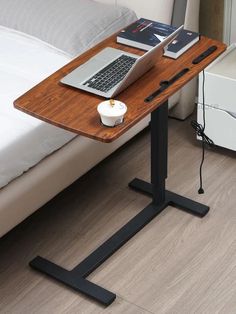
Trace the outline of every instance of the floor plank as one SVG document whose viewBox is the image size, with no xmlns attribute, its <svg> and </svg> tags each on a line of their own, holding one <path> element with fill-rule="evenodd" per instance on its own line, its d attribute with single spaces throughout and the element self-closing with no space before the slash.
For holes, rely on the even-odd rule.
<svg viewBox="0 0 236 314">
<path fill-rule="evenodd" d="M 167 183 L 169 189 L 210 205 L 211 210 L 208 216 L 203 219 L 197 218 L 171 207 L 163 212 L 90 276 L 89 279 L 116 293 L 118 297 L 114 304 L 106 309 L 95 303 L 53 281 L 49 280 L 30 269 L 27 265 L 32 258 L 39 254 L 52 260 L 69 270 L 149 203 L 150 198 L 127 188 L 127 183 L 135 176 L 149 180 L 150 152 L 149 130 L 145 131 L 75 183 L 0 240 L 0 313 L 105 313 L 120 313 L 195 314 L 236 313 L 236 172 L 235 153 L 219 148 L 206 152 L 206 162 L 204 166 L 204 179 L 205 195 L 198 195 L 198 171 L 201 155 L 201 146 L 196 142 L 189 120 L 182 122 L 169 120 L 169 177 Z"/>
</svg>

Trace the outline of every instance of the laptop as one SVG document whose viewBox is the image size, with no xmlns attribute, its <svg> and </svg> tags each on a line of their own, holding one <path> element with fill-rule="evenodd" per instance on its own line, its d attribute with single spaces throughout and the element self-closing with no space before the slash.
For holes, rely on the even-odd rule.
<svg viewBox="0 0 236 314">
<path fill-rule="evenodd" d="M 174 32 L 158 44 L 148 51 L 141 57 L 115 48 L 107 47 L 83 64 L 71 72 L 60 80 L 61 83 L 98 95 L 107 98 L 112 98 L 121 92 L 134 82 L 154 66 L 159 58 L 163 55 L 164 47 L 174 40 L 174 39 L 180 32 L 183 28 L 183 24 Z"/>
</svg>

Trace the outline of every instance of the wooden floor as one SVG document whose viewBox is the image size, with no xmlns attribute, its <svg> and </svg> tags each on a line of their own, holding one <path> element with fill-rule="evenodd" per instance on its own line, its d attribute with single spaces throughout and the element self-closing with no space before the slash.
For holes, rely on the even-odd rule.
<svg viewBox="0 0 236 314">
<path fill-rule="evenodd" d="M 135 176 L 149 180 L 149 130 L 145 131 L 75 183 L 28 219 L 0 240 L 0 313 L 41 314 L 76 313 L 116 313 L 139 314 L 149 313 L 188 314 L 218 314 L 236 314 L 236 170 L 235 153 L 219 148 L 207 152 L 204 170 L 204 179 L 205 195 L 198 195 L 198 170 L 201 154 L 200 146 L 196 141 L 188 120 L 184 122 L 169 120 L 169 178 L 167 184 L 169 189 L 210 205 L 212 211 L 203 219 L 197 218 L 171 207 L 163 212 L 89 277 L 92 281 L 116 293 L 118 298 L 110 307 L 105 308 L 77 293 L 31 270 L 27 265 L 32 258 L 39 254 L 69 269 L 73 267 L 91 251 L 149 203 L 149 198 L 128 188 L 127 183 Z"/>
</svg>

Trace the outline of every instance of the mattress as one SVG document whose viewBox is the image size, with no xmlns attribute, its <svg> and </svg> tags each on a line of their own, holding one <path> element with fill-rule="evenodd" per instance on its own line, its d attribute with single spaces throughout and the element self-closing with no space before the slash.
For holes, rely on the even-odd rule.
<svg viewBox="0 0 236 314">
<path fill-rule="evenodd" d="M 35 38 L 13 30 L 4 27 L 0 27 L 0 99 L 1 99 L 0 112 L 0 188 L 4 186 L 36 164 L 41 160 L 73 139 L 75 134 L 50 125 L 17 110 L 13 106 L 13 101 L 22 94 L 71 60 L 69 55 L 42 41 Z"/>
<path fill-rule="evenodd" d="M 54 0 L 50 0 L 50 6 L 38 6 L 38 1 L 34 0 L 34 6 L 32 1 L 27 0 L 21 1 L 16 0 L 12 2 L 0 0 L 1 6 L 4 11 L 0 18 L 0 33 L 0 96 L 1 101 L 0 112 L 0 189 L 35 165 L 43 159 L 73 139 L 76 135 L 41 121 L 17 110 L 13 106 L 13 101 L 42 80 L 70 61 L 74 55 L 79 54 L 103 39 L 136 19 L 134 12 L 125 8 L 106 5 L 89 0 L 70 0 L 65 6 L 65 1 L 57 1 L 57 15 L 55 15 L 55 5 Z M 61 19 L 61 15 L 68 11 L 70 12 L 70 20 Z M 46 10 L 43 14 L 39 14 L 40 10 Z M 27 18 L 31 12 L 30 19 Z M 55 18 L 59 19 L 57 23 Z"/>
<path fill-rule="evenodd" d="M 91 0 L 4 0 L 0 0 L 0 25 L 24 32 L 51 44 L 52 45 L 69 53 L 74 56 L 80 54 L 105 38 L 136 20 L 137 18 L 134 12 L 130 9 L 118 6 L 106 4 Z"/>
</svg>

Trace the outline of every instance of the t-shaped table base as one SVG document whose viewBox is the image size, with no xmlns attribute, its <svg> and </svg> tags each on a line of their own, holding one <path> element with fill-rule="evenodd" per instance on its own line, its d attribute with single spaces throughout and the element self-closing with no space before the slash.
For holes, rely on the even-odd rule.
<svg viewBox="0 0 236 314">
<path fill-rule="evenodd" d="M 156 109 L 151 115 L 151 184 L 139 179 L 134 179 L 128 186 L 142 192 L 149 194 L 152 198 L 152 202 L 126 224 L 73 269 L 69 271 L 39 256 L 30 262 L 31 267 L 45 274 L 99 302 L 106 306 L 111 304 L 116 298 L 115 294 L 87 280 L 86 277 L 96 269 L 154 218 L 168 206 L 174 206 L 199 217 L 203 217 L 209 212 L 209 207 L 169 191 L 165 190 L 165 181 L 167 177 L 167 155 L 168 133 L 168 101 Z"/>
</svg>

